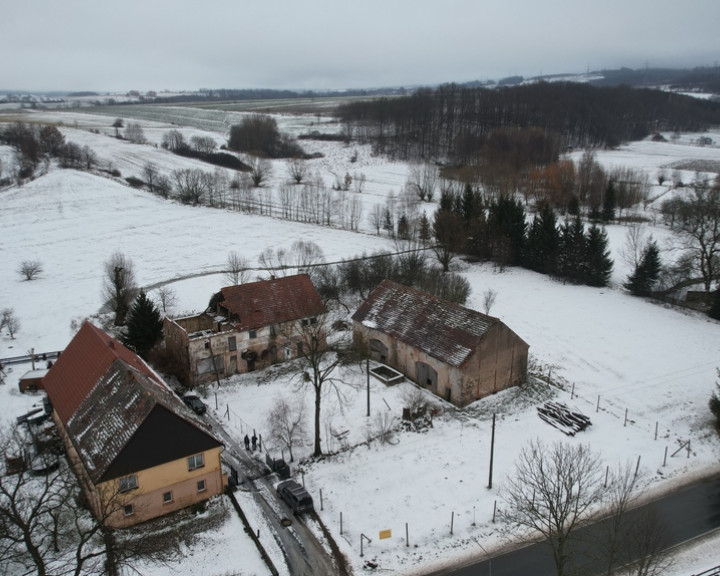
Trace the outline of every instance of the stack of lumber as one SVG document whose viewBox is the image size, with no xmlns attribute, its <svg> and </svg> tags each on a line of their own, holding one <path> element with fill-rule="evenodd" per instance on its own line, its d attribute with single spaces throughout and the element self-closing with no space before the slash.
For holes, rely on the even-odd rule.
<svg viewBox="0 0 720 576">
<path fill-rule="evenodd" d="M 543 420 L 567 435 L 572 436 L 590 426 L 591 422 L 589 418 L 580 412 L 571 410 L 567 405 L 559 402 L 547 402 L 542 407 L 538 407 L 538 415 Z"/>
</svg>

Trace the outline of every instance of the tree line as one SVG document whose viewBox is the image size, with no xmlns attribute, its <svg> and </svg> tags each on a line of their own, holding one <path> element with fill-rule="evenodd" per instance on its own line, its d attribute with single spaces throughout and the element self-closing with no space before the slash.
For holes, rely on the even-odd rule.
<svg viewBox="0 0 720 576">
<path fill-rule="evenodd" d="M 448 84 L 432 89 L 420 89 L 410 96 L 351 102 L 340 105 L 336 111 L 342 121 L 351 125 L 358 136 L 373 142 L 380 151 L 406 158 L 438 158 L 461 164 L 482 162 L 499 147 L 519 158 L 537 156 L 548 161 L 557 160 L 557 152 L 567 147 L 611 147 L 627 141 L 641 139 L 659 130 L 681 130 L 696 131 L 720 122 L 720 103 L 700 100 L 676 94 L 648 89 L 633 89 L 626 86 L 600 88 L 578 83 L 541 83 L 489 89 Z M 514 152 L 526 148 L 521 154 Z"/>
</svg>

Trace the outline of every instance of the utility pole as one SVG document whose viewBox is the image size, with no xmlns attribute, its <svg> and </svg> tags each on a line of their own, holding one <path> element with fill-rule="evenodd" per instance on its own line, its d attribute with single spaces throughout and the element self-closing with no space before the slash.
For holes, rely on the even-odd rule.
<svg viewBox="0 0 720 576">
<path fill-rule="evenodd" d="M 497 414 L 493 413 L 492 427 L 491 440 L 490 463 L 489 470 L 489 478 L 488 489 L 492 489 L 493 466 L 494 452 L 495 430 L 496 419 L 496 415 Z"/>
<path fill-rule="evenodd" d="M 369 358 L 367 358 L 366 361 L 366 367 L 367 389 L 367 417 L 370 417 L 370 381 L 369 362 Z"/>
</svg>

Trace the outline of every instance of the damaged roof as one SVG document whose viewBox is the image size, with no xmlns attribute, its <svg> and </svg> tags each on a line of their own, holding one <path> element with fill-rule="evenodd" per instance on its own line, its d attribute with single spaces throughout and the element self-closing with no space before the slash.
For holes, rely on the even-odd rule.
<svg viewBox="0 0 720 576">
<path fill-rule="evenodd" d="M 99 379 L 116 359 L 121 359 L 145 375 L 160 381 L 159 377 L 145 362 L 119 342 L 91 323 L 86 321 L 43 379 L 43 384 L 55 410 L 63 423 L 66 423 Z"/>
<path fill-rule="evenodd" d="M 93 482 L 98 483 L 223 445 L 220 441 L 204 429 L 206 425 L 173 393 L 156 373 L 134 353 L 90 323 L 86 321 L 43 380 L 49 398 Z"/>
<path fill-rule="evenodd" d="M 327 310 L 307 273 L 221 288 L 218 304 L 229 312 L 229 321 L 235 323 L 238 330 L 250 330 L 325 314 Z"/>
<path fill-rule="evenodd" d="M 93 482 L 97 483 L 181 458 L 221 445 L 217 439 L 200 428 L 203 424 L 172 391 L 120 359 L 116 359 L 101 377 L 67 423 L 67 431 Z"/>
<path fill-rule="evenodd" d="M 366 327 L 388 334 L 394 338 L 418 349 L 435 358 L 452 366 L 461 367 L 476 349 L 487 332 L 494 325 L 500 323 L 498 319 L 433 296 L 429 294 L 385 279 L 369 296 L 351 318 Z"/>
</svg>

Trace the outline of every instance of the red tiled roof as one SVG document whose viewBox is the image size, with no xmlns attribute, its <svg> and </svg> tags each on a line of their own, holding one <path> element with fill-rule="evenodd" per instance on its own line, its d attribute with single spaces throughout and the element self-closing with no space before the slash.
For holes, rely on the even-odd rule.
<svg viewBox="0 0 720 576">
<path fill-rule="evenodd" d="M 120 359 L 143 374 L 157 380 L 157 376 L 138 356 L 91 323 L 86 321 L 43 379 L 43 384 L 50 400 L 62 422 L 66 424 L 98 381 L 108 370 L 115 360 Z"/>
<path fill-rule="evenodd" d="M 452 366 L 461 366 L 469 358 L 491 326 L 500 322 L 498 319 L 438 298 L 426 293 L 385 279 L 358 309 L 352 317 L 353 320 L 369 328 L 385 333 L 430 355 Z"/>
<path fill-rule="evenodd" d="M 169 388 L 137 370 L 121 359 L 115 359 L 78 407 L 67 423 L 66 429 L 87 471 L 94 483 L 174 460 L 222 444 L 215 437 L 201 429 L 202 423 Z M 159 408 L 168 413 L 163 418 L 162 430 L 146 431 L 143 435 L 143 427 L 158 428 L 150 421 L 157 418 Z M 126 453 L 137 436 L 142 436 L 131 453 Z M 114 467 L 116 474 L 109 473 Z"/>
<path fill-rule="evenodd" d="M 250 330 L 324 314 L 326 309 L 312 282 L 306 273 L 292 276 L 221 288 L 222 301 L 218 303 L 228 310 L 232 317 L 227 319 L 238 325 L 241 330 Z"/>
</svg>

